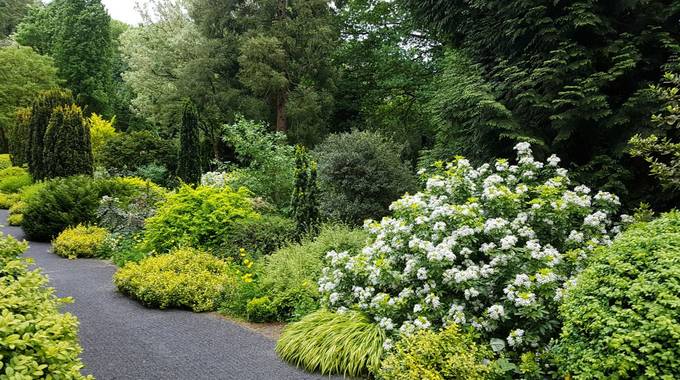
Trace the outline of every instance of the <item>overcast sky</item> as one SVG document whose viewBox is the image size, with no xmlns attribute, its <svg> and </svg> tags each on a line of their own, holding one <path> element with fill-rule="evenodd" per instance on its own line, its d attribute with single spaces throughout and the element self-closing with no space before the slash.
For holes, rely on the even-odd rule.
<svg viewBox="0 0 680 380">
<path fill-rule="evenodd" d="M 135 25 L 142 21 L 140 16 L 135 7 L 135 3 L 144 3 L 144 0 L 102 0 L 102 2 L 106 7 L 111 17 L 114 19 L 125 22 L 132 25 Z"/>
</svg>

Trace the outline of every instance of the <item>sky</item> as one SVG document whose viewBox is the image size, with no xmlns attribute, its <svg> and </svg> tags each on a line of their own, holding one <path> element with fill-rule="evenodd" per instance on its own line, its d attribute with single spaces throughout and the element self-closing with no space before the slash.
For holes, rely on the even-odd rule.
<svg viewBox="0 0 680 380">
<path fill-rule="evenodd" d="M 145 3 L 145 0 L 102 0 L 110 15 L 114 19 L 128 23 L 128 24 L 135 25 L 142 21 L 141 17 L 135 8 L 135 3 Z"/>
</svg>

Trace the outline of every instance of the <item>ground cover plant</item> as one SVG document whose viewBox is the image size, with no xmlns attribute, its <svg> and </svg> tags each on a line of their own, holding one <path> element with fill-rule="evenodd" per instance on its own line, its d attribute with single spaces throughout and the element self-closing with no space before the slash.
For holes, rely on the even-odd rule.
<svg viewBox="0 0 680 380">
<path fill-rule="evenodd" d="M 69 313 L 61 314 L 58 307 L 69 300 L 55 297 L 53 289 L 46 287 L 47 279 L 37 270 L 29 270 L 27 260 L 20 258 L 27 247 L 26 243 L 21 243 L 10 237 L 0 235 L 0 295 L 0 313 L 4 322 L 0 328 L 0 377 L 11 379 L 47 378 L 80 379 L 92 379 L 92 376 L 83 376 L 80 371 L 84 367 L 79 357 L 82 350 L 78 341 L 78 319 Z"/>
<path fill-rule="evenodd" d="M 677 306 L 680 300 L 680 213 L 675 211 L 650 222 L 638 224 L 632 227 L 615 240 L 611 247 L 600 249 L 566 294 L 561 310 L 564 326 L 555 351 L 559 370 L 565 376 L 587 379 L 606 378 L 647 378 L 670 379 L 677 377 L 680 366 L 680 348 L 676 343 L 680 328 L 680 312 Z"/>
<path fill-rule="evenodd" d="M 541 354 L 548 343 L 559 334 L 558 307 L 569 279 L 581 269 L 596 247 L 609 244 L 616 231 L 613 221 L 619 206 L 618 197 L 604 192 L 592 193 L 586 186 L 571 186 L 565 169 L 559 168 L 559 158 L 552 156 L 546 164 L 534 160 L 528 143 L 517 144 L 518 165 L 511 165 L 504 160 L 474 168 L 462 157 L 450 164 L 442 164 L 429 173 L 425 189 L 413 195 L 407 195 L 390 206 L 394 215 L 379 222 L 366 222 L 371 241 L 359 254 L 332 251 L 326 256 L 329 264 L 319 282 L 325 304 L 333 310 L 341 311 L 355 309 L 366 313 L 393 337 L 454 323 L 475 328 L 482 341 L 490 342 L 496 351 L 518 364 L 529 357 L 523 353 Z"/>
<path fill-rule="evenodd" d="M 120 291 L 138 300 L 145 305 L 164 309 L 169 307 L 186 308 L 196 312 L 211 311 L 216 309 L 217 303 L 225 287 L 229 286 L 233 272 L 228 264 L 207 253 L 188 248 L 179 248 L 167 254 L 145 258 L 138 263 L 132 262 L 128 263 L 114 275 L 114 282 Z"/>
</svg>

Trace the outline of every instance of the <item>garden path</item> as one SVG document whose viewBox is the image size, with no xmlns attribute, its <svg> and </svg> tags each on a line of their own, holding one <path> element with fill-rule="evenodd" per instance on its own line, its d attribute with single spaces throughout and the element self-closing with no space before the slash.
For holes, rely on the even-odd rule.
<svg viewBox="0 0 680 380">
<path fill-rule="evenodd" d="M 51 253 L 49 244 L 32 242 L 25 256 L 35 259 L 36 264 L 49 278 L 50 284 L 60 297 L 73 297 L 75 302 L 65 306 L 63 310 L 75 314 L 80 320 L 80 340 L 84 350 L 82 358 L 86 368 L 83 373 L 92 374 L 99 380 L 128 379 L 157 379 L 180 380 L 215 379 L 254 380 L 315 379 L 328 378 L 305 373 L 280 361 L 274 351 L 275 343 L 267 338 L 211 313 L 199 314 L 178 310 L 158 310 L 146 308 L 117 292 L 112 282 L 112 276 L 116 269 L 114 265 L 106 261 L 94 259 L 67 260 Z M 23 230 L 15 227 L 3 227 L 2 231 L 19 239 L 24 239 Z M 0 210 L 0 222 L 7 226 L 7 210 Z"/>
</svg>

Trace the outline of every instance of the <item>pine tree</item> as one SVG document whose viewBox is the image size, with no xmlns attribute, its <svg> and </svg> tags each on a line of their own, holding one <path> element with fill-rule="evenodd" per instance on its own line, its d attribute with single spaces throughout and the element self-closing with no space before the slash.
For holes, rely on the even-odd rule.
<svg viewBox="0 0 680 380">
<path fill-rule="evenodd" d="M 317 182 L 317 164 L 310 157 L 306 150 L 303 146 L 297 145 L 295 153 L 296 168 L 295 171 L 295 182 L 291 200 L 291 208 L 293 217 L 297 225 L 297 231 L 300 235 L 317 232 L 319 220 L 318 187 Z"/>
<path fill-rule="evenodd" d="M 29 171 L 35 180 L 40 180 L 46 178 L 46 163 L 44 155 L 44 136 L 51 118 L 53 109 L 58 106 L 72 103 L 72 97 L 70 92 L 61 90 L 50 90 L 39 94 L 33 104 L 31 112 L 31 117 L 29 125 L 29 142 L 26 155 L 28 163 Z"/>
<path fill-rule="evenodd" d="M 44 157 L 46 170 L 45 174 L 46 178 L 66 177 L 80 174 L 93 175 L 93 161 L 89 127 L 83 116 L 81 108 L 76 104 L 55 107 L 44 137 Z"/>
<path fill-rule="evenodd" d="M 186 183 L 191 184 L 196 184 L 200 183 L 201 175 L 201 162 L 199 132 L 199 116 L 195 106 L 191 101 L 186 101 L 182 118 L 182 128 L 180 132 L 180 146 L 178 160 L 177 176 Z"/>
</svg>

